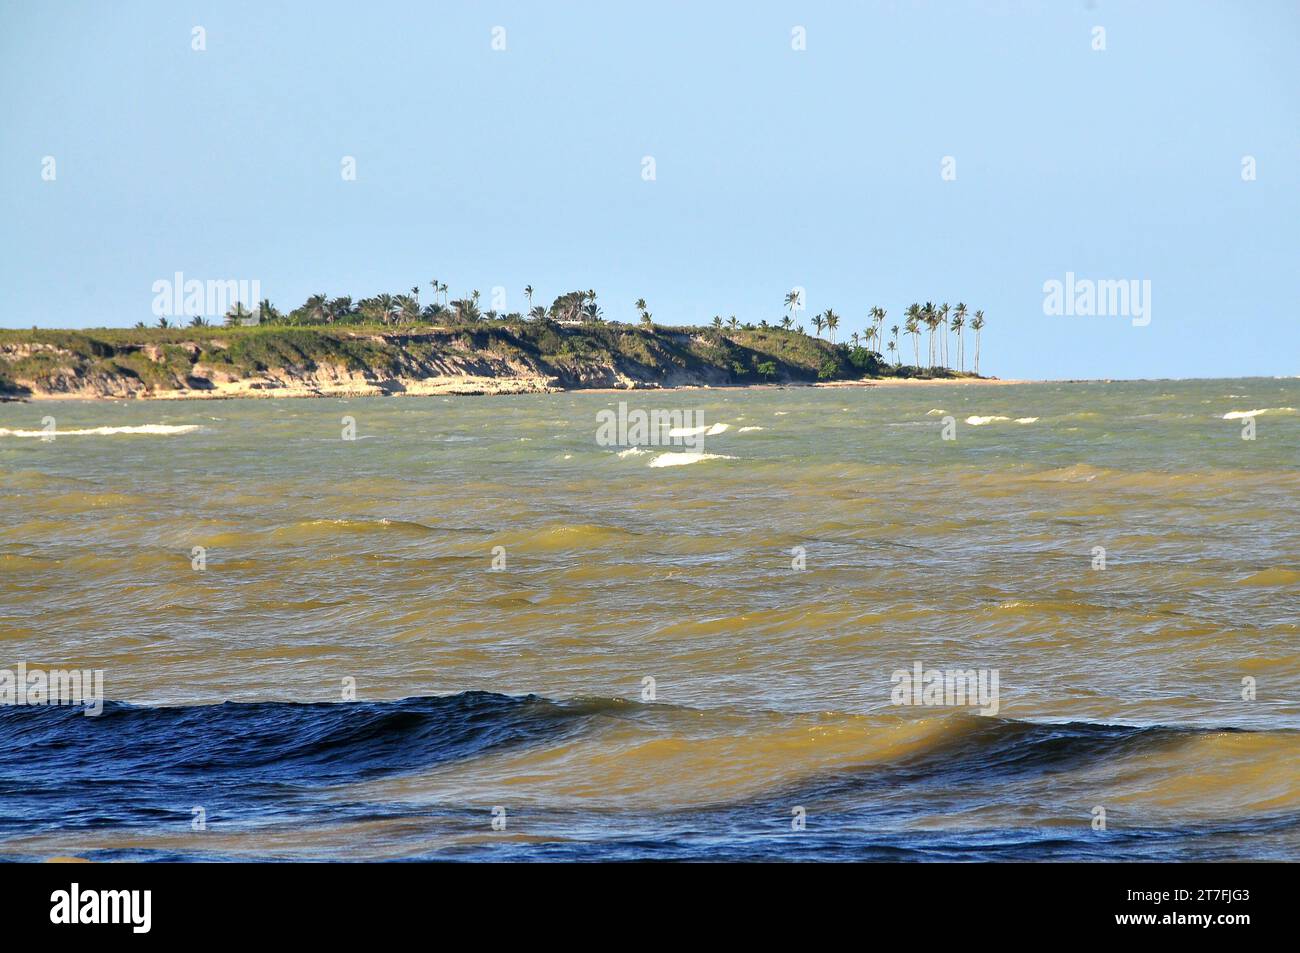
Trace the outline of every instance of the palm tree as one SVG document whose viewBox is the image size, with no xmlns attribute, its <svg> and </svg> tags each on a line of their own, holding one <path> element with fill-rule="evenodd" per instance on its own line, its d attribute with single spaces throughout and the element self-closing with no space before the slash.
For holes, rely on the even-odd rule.
<svg viewBox="0 0 1300 953">
<path fill-rule="evenodd" d="M 921 319 L 921 306 L 917 303 L 912 303 L 905 313 L 905 332 L 913 337 L 914 351 L 914 365 L 919 372 L 919 335 Z"/>
<path fill-rule="evenodd" d="M 833 345 L 835 337 L 835 330 L 839 327 L 840 317 L 832 310 L 828 308 L 825 314 L 825 323 L 828 330 L 831 342 Z"/>
<path fill-rule="evenodd" d="M 887 346 L 888 350 L 893 357 L 897 349 L 896 341 L 890 341 Z"/>
<path fill-rule="evenodd" d="M 244 322 L 251 314 L 242 302 L 237 302 L 228 309 L 225 315 L 225 323 L 229 326 L 242 326 Z M 166 328 L 165 319 L 161 319 L 159 326 Z"/>
<path fill-rule="evenodd" d="M 440 289 L 438 278 L 434 278 L 429 282 L 434 295 L 434 301 L 437 302 L 438 298 L 438 293 Z"/>
<path fill-rule="evenodd" d="M 921 308 L 921 321 L 926 327 L 929 332 L 928 359 L 928 367 L 933 368 L 935 364 L 935 348 L 934 333 L 937 322 L 937 314 L 933 302 L 928 302 Z"/>
<path fill-rule="evenodd" d="M 395 299 L 391 294 L 385 293 L 376 296 L 377 301 L 381 309 L 381 316 L 384 323 L 390 323 L 395 310 Z"/>
<path fill-rule="evenodd" d="M 721 329 L 723 326 L 723 320 L 720 315 L 715 315 L 711 323 L 713 328 L 717 329 Z"/>
<path fill-rule="evenodd" d="M 980 333 L 985 325 L 985 320 L 983 310 L 977 310 L 970 325 L 976 336 L 974 366 L 974 371 L 978 376 L 979 372 L 980 342 Z"/>
<path fill-rule="evenodd" d="M 524 291 L 528 304 L 529 313 L 530 311 L 531 313 L 533 305 L 532 305 L 534 290 L 530 283 L 525 287 Z"/>
<path fill-rule="evenodd" d="M 305 304 L 308 316 L 312 320 L 323 323 L 331 318 L 328 306 L 328 296 L 324 293 L 318 293 L 309 297 Z"/>
<path fill-rule="evenodd" d="M 737 330 L 738 326 L 738 321 L 735 315 L 729 317 L 727 323 L 727 327 L 733 331 Z"/>
<path fill-rule="evenodd" d="M 539 321 L 545 318 L 546 313 L 544 307 L 540 306 L 535 306 L 530 310 L 529 315 L 532 318 Z"/>
<path fill-rule="evenodd" d="M 894 339 L 894 350 L 897 350 L 897 343 L 900 329 L 898 325 L 893 325 L 890 330 L 892 335 Z"/>
<path fill-rule="evenodd" d="M 813 324 L 817 332 L 817 336 L 819 337 L 825 324 L 825 318 L 819 313 L 812 318 Z"/>
<path fill-rule="evenodd" d="M 790 315 L 787 315 L 782 318 L 781 327 L 786 330 L 790 330 L 793 326 L 793 321 Z"/>
<path fill-rule="evenodd" d="M 413 322 L 419 319 L 420 313 L 420 307 L 417 299 L 409 295 L 401 295 L 396 298 L 399 308 L 399 317 L 402 322 Z"/>
<path fill-rule="evenodd" d="M 951 326 L 957 335 L 957 339 L 959 366 L 959 370 L 964 372 L 964 352 L 962 332 L 966 322 L 966 316 L 967 310 L 965 304 L 959 302 L 951 320 Z"/>
<path fill-rule="evenodd" d="M 279 320 L 283 317 L 269 299 L 262 299 L 258 304 L 256 311 L 259 317 L 259 322 L 265 323 Z"/>
<path fill-rule="evenodd" d="M 859 348 L 859 342 L 860 336 L 858 332 L 854 331 L 851 335 L 851 340 L 855 349 Z"/>
<path fill-rule="evenodd" d="M 949 304 L 945 302 L 941 306 L 938 311 L 939 324 L 938 325 L 941 330 L 941 365 L 946 368 L 948 367 L 948 352 L 947 343 L 949 326 L 948 317 L 950 310 Z"/>
<path fill-rule="evenodd" d="M 785 295 L 784 304 L 790 315 L 792 323 L 795 310 L 801 305 L 801 293 L 797 290 L 792 290 Z"/>
<path fill-rule="evenodd" d="M 880 346 L 880 332 L 886 315 L 886 311 L 878 306 L 874 306 L 869 310 L 869 315 L 871 326 L 868 331 L 869 336 L 875 339 L 877 352 Z"/>
<path fill-rule="evenodd" d="M 647 311 L 643 311 L 641 315 L 641 324 L 648 329 L 653 330 L 652 314 Z"/>
</svg>

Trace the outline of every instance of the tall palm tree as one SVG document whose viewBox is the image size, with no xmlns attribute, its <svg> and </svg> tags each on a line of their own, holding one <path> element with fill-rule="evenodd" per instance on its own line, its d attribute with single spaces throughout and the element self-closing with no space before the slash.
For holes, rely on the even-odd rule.
<svg viewBox="0 0 1300 953">
<path fill-rule="evenodd" d="M 898 325 L 893 325 L 890 330 L 894 339 L 894 350 L 897 350 L 897 343 L 900 329 Z"/>
<path fill-rule="evenodd" d="M 391 294 L 385 293 L 381 293 L 375 297 L 380 305 L 383 323 L 390 323 L 395 313 L 395 299 Z"/>
<path fill-rule="evenodd" d="M 860 334 L 855 330 L 851 335 L 851 340 L 854 348 L 857 349 L 859 346 Z"/>
<path fill-rule="evenodd" d="M 839 325 L 840 321 L 840 316 L 836 314 L 833 310 L 828 309 L 825 313 L 825 323 L 828 330 L 832 345 L 835 339 L 835 332 Z"/>
<path fill-rule="evenodd" d="M 913 337 L 914 353 L 914 365 L 919 372 L 919 335 L 921 319 L 921 309 L 920 304 L 913 302 L 905 312 L 905 332 Z"/>
<path fill-rule="evenodd" d="M 897 350 L 897 345 L 895 341 L 890 341 L 887 346 L 888 350 L 893 357 Z"/>
<path fill-rule="evenodd" d="M 790 330 L 793 326 L 793 321 L 791 315 L 785 315 L 781 321 L 781 327 L 786 330 Z"/>
<path fill-rule="evenodd" d="M 713 328 L 717 329 L 721 329 L 723 326 L 723 320 L 720 315 L 715 315 L 711 323 Z"/>
<path fill-rule="evenodd" d="M 940 359 L 942 367 L 947 368 L 948 364 L 947 343 L 949 326 L 948 317 L 950 310 L 949 304 L 945 302 L 940 307 L 937 312 L 938 322 L 938 326 L 941 330 L 941 335 L 940 342 L 941 350 Z"/>
<path fill-rule="evenodd" d="M 974 371 L 978 376 L 979 372 L 980 344 L 980 333 L 985 325 L 985 320 L 983 310 L 976 310 L 970 326 L 976 335 L 974 365 Z"/>
<path fill-rule="evenodd" d="M 935 341 L 934 334 L 937 324 L 937 310 L 933 302 L 927 301 L 921 312 L 921 320 L 929 332 L 928 355 L 928 367 L 933 368 L 935 364 Z"/>
<path fill-rule="evenodd" d="M 727 326 L 730 330 L 735 331 L 738 327 L 738 321 L 735 315 L 731 315 L 727 322 Z"/>
<path fill-rule="evenodd" d="M 528 304 L 528 309 L 531 314 L 533 305 L 532 304 L 534 292 L 533 288 L 530 284 L 525 287 L 524 291 Z"/>
<path fill-rule="evenodd" d="M 870 336 L 874 338 L 876 343 L 876 350 L 879 351 L 881 331 L 886 314 L 885 310 L 878 306 L 873 306 L 870 310 L 869 314 L 872 327 L 869 330 Z"/>
<path fill-rule="evenodd" d="M 789 313 L 792 323 L 795 310 L 801 305 L 801 293 L 797 290 L 792 290 L 785 295 L 784 304 Z"/>
<path fill-rule="evenodd" d="M 819 337 L 825 324 L 825 320 L 820 312 L 812 318 L 813 324 L 817 332 L 817 336 Z"/>
<path fill-rule="evenodd" d="M 438 302 L 438 295 L 440 288 L 438 279 L 434 278 L 429 283 L 434 295 L 434 301 Z"/>
<path fill-rule="evenodd" d="M 959 302 L 955 310 L 950 324 L 957 335 L 959 370 L 964 371 L 964 360 L 963 329 L 966 323 L 967 308 L 964 303 Z"/>
</svg>

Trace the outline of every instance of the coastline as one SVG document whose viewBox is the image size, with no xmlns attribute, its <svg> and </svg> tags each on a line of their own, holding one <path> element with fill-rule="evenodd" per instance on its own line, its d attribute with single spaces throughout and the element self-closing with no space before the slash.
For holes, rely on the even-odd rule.
<svg viewBox="0 0 1300 953">
<path fill-rule="evenodd" d="M 568 387 L 558 385 L 552 377 L 477 377 L 469 374 L 409 380 L 397 379 L 374 382 L 344 381 L 310 385 L 298 383 L 270 383 L 264 380 L 243 380 L 215 383 L 211 388 L 140 391 L 129 394 L 78 391 L 33 393 L 0 397 L 0 401 L 18 403 L 85 401 L 170 401 L 256 399 L 261 400 L 327 398 L 465 396 L 503 396 L 574 393 L 619 394 L 653 391 L 674 392 L 697 390 L 722 391 L 804 389 L 849 389 L 887 387 L 1000 386 L 1047 383 L 1039 380 L 987 378 L 871 378 L 823 382 L 796 382 L 737 384 L 701 384 L 689 383 L 657 386 L 635 381 L 624 387 Z"/>
<path fill-rule="evenodd" d="M 180 400 L 195 399 L 482 395 L 766 386 L 871 386 L 905 384 L 998 383 L 969 373 L 938 368 L 915 380 L 916 368 L 884 363 L 879 353 L 859 346 L 840 345 L 793 330 L 762 328 L 637 327 L 599 323 L 571 326 L 551 321 L 500 321 L 404 328 L 277 326 L 0 331 L 0 395 L 10 400 Z"/>
</svg>

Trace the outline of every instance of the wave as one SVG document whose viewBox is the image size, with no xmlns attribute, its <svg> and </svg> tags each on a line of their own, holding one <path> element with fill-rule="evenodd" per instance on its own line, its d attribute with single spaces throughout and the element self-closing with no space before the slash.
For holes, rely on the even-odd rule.
<svg viewBox="0 0 1300 953">
<path fill-rule="evenodd" d="M 924 715 L 863 715 L 837 712 L 793 713 L 735 708 L 703 709 L 606 697 L 582 697 L 560 701 L 533 694 L 519 696 L 468 690 L 457 694 L 355 702 L 230 702 L 203 705 L 151 706 L 105 701 L 102 715 L 88 718 L 78 706 L 0 706 L 0 802 L 9 791 L 8 783 L 30 776 L 31 764 L 41 764 L 44 776 L 71 784 L 112 775 L 140 778 L 219 779 L 311 785 L 357 780 L 465 759 L 495 748 L 570 740 L 604 720 L 636 720 L 656 735 L 684 736 L 700 727 L 718 729 L 743 743 L 745 761 L 769 741 L 807 749 L 821 742 L 845 749 L 848 765 L 925 763 L 929 772 L 959 748 L 967 767 L 973 758 L 988 768 L 998 761 L 1017 767 L 1076 759 L 1127 745 L 1146 747 L 1173 739 L 1224 734 L 1300 737 L 1296 730 L 1031 720 L 979 716 L 962 709 L 927 708 Z"/>
<path fill-rule="evenodd" d="M 1279 567 L 1271 567 L 1238 580 L 1238 585 L 1263 587 L 1282 586 L 1292 586 L 1300 584 L 1300 571 L 1286 569 Z"/>
<path fill-rule="evenodd" d="M 48 431 L 40 430 L 14 430 L 0 427 L 0 436 L 7 436 L 27 438 L 43 438 L 73 436 L 102 436 L 130 434 L 135 435 L 174 435 L 198 432 L 207 429 L 200 425 L 178 425 L 151 424 L 131 426 L 105 426 L 81 429 Z"/>
<path fill-rule="evenodd" d="M 728 430 L 731 425 L 724 423 L 714 423 L 716 424 L 691 427 L 685 427 L 671 428 L 668 432 L 669 438 L 680 438 L 699 435 L 708 436 L 718 435 Z"/>
<path fill-rule="evenodd" d="M 1245 411 L 1235 410 L 1226 413 L 1222 415 L 1222 419 L 1229 420 L 1248 418 L 1266 414 L 1295 413 L 1297 408 L 1289 407 L 1278 407 L 1276 408 L 1264 408 Z"/>
<path fill-rule="evenodd" d="M 210 804 L 257 813 L 291 808 L 297 796 L 321 787 L 413 770 L 561 735 L 593 711 L 591 703 L 559 704 L 534 695 L 518 697 L 484 692 L 466 692 L 455 695 L 372 702 L 306 703 L 275 702 L 151 707 L 106 701 L 101 715 L 88 718 L 80 707 L 0 706 L 0 831 L 75 817 L 74 826 L 147 821 L 159 811 L 188 810 L 199 790 Z M 80 793 L 88 784 L 100 790 L 91 807 Z M 32 765 L 40 765 L 40 777 L 33 777 Z"/>
<path fill-rule="evenodd" d="M 244 851 L 266 853 L 268 829 L 280 824 L 296 840 L 319 838 L 327 857 L 355 847 L 347 831 L 328 833 L 342 822 L 393 819 L 410 843 L 388 847 L 399 854 L 428 850 L 430 825 L 450 816 L 457 834 L 485 828 L 481 804 L 505 803 L 540 825 L 548 814 L 559 827 L 544 841 L 585 843 L 598 855 L 611 840 L 640 836 L 644 849 L 685 849 L 678 823 L 698 829 L 701 818 L 715 816 L 725 836 L 703 851 L 755 850 L 754 818 L 789 818 L 790 804 L 811 804 L 810 818 L 867 819 L 889 850 L 915 839 L 918 822 L 946 844 L 982 817 L 1009 818 L 1037 790 L 1051 812 L 1062 785 L 1081 784 L 1080 798 L 1092 797 L 1097 766 L 1120 763 L 1116 777 L 1135 777 L 1136 791 L 1113 786 L 1106 795 L 1130 817 L 1165 824 L 1158 807 L 1173 802 L 1192 823 L 1215 824 L 1229 815 L 1256 832 L 1297 806 L 1296 768 L 1245 773 L 1250 765 L 1297 764 L 1298 732 L 1082 722 L 1042 723 L 929 709 L 926 715 L 797 714 L 739 708 L 700 709 L 606 698 L 552 699 L 466 691 L 456 695 L 331 704 L 278 702 L 158 707 L 109 702 L 97 719 L 70 708 L 0 706 L 0 833 L 6 849 L 46 856 L 62 843 L 74 850 L 143 850 L 148 836 L 170 844 L 168 831 L 186 832 L 192 805 L 203 805 L 219 826 L 247 834 Z M 1027 819 L 1007 832 L 1034 841 L 1058 829 Z M 951 814 L 956 800 L 971 812 L 971 822 Z M 574 833 L 575 810 L 591 822 Z M 200 848 L 177 840 L 180 856 Z"/>
<path fill-rule="evenodd" d="M 672 467 L 688 465 L 708 460 L 728 459 L 736 459 L 732 456 L 699 452 L 668 452 L 660 454 L 648 463 L 648 466 L 653 468 Z"/>
<path fill-rule="evenodd" d="M 1004 422 L 1012 420 L 1009 416 L 995 415 L 983 416 L 973 415 L 966 417 L 965 422 L 971 426 L 981 426 L 996 422 Z M 1014 418 L 1015 423 L 1024 425 L 1037 422 L 1040 418 L 1035 416 L 1031 417 L 1026 417 Z"/>
</svg>

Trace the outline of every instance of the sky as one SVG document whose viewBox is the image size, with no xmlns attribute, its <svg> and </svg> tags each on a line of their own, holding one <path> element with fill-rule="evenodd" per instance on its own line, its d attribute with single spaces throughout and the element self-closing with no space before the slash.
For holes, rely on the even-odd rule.
<svg viewBox="0 0 1300 953">
<path fill-rule="evenodd" d="M 153 323 L 154 283 L 180 272 L 189 280 L 258 280 L 263 294 L 286 311 L 314 292 L 362 297 L 442 280 L 455 296 L 504 288 L 506 311 L 526 309 L 522 288 L 531 283 L 541 304 L 570 289 L 595 289 L 607 319 L 634 321 L 640 296 L 660 324 L 706 323 L 714 316 L 779 321 L 787 290 L 805 288 L 804 323 L 828 307 L 841 314 L 840 339 L 866 326 L 871 306 L 886 307 L 890 327 L 912 301 L 960 302 L 985 311 L 981 371 L 1020 378 L 1300 375 L 1300 2 L 1117 3 L 1112 0 L 838 3 L 380 2 L 0 2 L 0 327 L 88 327 Z M 1117 279 L 1150 289 L 1147 317 L 1046 313 L 1044 284 Z M 344 178 L 344 156 L 355 159 L 355 179 Z"/>
</svg>

